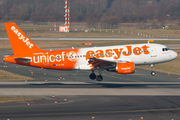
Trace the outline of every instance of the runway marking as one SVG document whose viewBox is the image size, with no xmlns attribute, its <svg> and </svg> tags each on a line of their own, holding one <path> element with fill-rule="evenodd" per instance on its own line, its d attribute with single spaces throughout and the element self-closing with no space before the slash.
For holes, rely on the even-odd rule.
<svg viewBox="0 0 180 120">
<path fill-rule="evenodd" d="M 53 105 L 56 103 L 42 104 L 38 104 L 38 105 L 34 102 L 29 101 L 29 102 L 31 105 L 29 106 L 46 106 Z M 8 108 L 15 107 L 21 107 L 19 106 L 24 107 L 28 105 L 13 105 L 15 106 L 11 105 L 13 106 L 1 106 L 1 108 L 5 108 L 10 107 Z M 74 102 L 75 101 L 70 100 L 72 101 L 62 102 L 63 101 L 58 102 L 57 100 L 56 106 L 58 103 L 59 105 L 62 104 L 66 104 Z M 26 101 L 22 101 L 24 102 L 17 102 L 17 103 L 21 104 L 25 104 L 29 103 Z M 52 99 L 51 101 L 53 101 Z"/>
<path fill-rule="evenodd" d="M 144 82 L 142 81 L 135 80 L 124 78 L 118 77 L 110 75 L 104 74 L 102 74 L 102 75 L 114 78 L 124 80 L 136 82 Z M 92 72 L 84 71 L 85 72 L 91 73 Z M 99 73 L 94 73 L 97 74 Z"/>
<path fill-rule="evenodd" d="M 71 74 L 65 73 L 67 74 L 46 74 L 49 75 L 90 75 L 88 74 L 77 74 L 73 73 L 75 74 Z"/>
<path fill-rule="evenodd" d="M 114 78 L 125 80 L 129 81 L 138 82 L 144 82 L 142 81 L 135 80 L 124 78 L 118 77 L 105 74 L 103 74 L 103 75 Z"/>
<path fill-rule="evenodd" d="M 74 114 L 78 115 L 91 114 L 105 114 L 120 113 L 131 113 L 146 112 L 152 112 L 167 111 L 179 111 L 180 109 L 180 108 L 169 108 L 165 109 L 156 109 L 142 110 L 136 110 L 122 111 L 110 111 L 96 112 L 79 112 L 65 113 L 49 113 L 35 114 L 23 114 L 9 115 L 0 115 L 0 117 L 13 117 L 22 116 L 20 117 L 25 116 L 44 116 L 59 115 L 76 115 Z"/>
<path fill-rule="evenodd" d="M 134 74 L 128 74 L 132 76 L 135 75 L 144 75 L 145 76 L 147 74 L 138 74 L 132 73 Z M 122 74 L 114 73 L 110 73 L 110 75 L 120 75 Z"/>
</svg>

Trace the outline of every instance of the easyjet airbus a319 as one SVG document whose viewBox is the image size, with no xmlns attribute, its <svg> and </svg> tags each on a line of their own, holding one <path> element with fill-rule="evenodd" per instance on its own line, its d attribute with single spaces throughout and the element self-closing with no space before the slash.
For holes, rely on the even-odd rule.
<svg viewBox="0 0 180 120">
<path fill-rule="evenodd" d="M 104 69 L 105 70 L 113 72 L 116 72 L 120 74 L 131 74 L 135 72 L 135 65 L 149 65 L 152 69 L 154 64 L 166 62 L 173 60 L 178 57 L 177 53 L 171 50 L 167 47 L 163 45 L 159 44 L 146 43 L 142 44 L 124 45 L 107 46 L 101 47 L 92 47 L 75 49 L 71 49 L 57 50 L 49 51 L 43 50 L 37 47 L 23 31 L 14 23 L 10 22 L 11 23 L 5 23 L 6 30 L 11 44 L 14 55 L 5 56 L 3 61 L 17 64 L 48 69 L 65 70 L 75 70 L 73 69 L 82 70 L 89 70 L 93 72 L 88 76 L 93 80 L 96 79 L 98 82 L 103 80 L 101 73 Z M 93 71 L 98 70 L 99 74 L 97 76 Z M 156 74 L 153 70 L 150 74 L 154 76 Z"/>
</svg>

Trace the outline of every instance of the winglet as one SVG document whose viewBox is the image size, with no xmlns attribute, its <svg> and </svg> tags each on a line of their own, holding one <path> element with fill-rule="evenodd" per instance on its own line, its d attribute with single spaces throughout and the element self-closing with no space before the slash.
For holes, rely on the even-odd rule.
<svg viewBox="0 0 180 120">
<path fill-rule="evenodd" d="M 37 47 L 25 33 L 13 22 L 9 22 L 11 23 L 4 23 L 9 39 L 12 47 L 12 49 L 14 53 L 14 55 L 21 54 L 25 52 L 32 52 L 41 50 L 41 49 Z"/>
</svg>

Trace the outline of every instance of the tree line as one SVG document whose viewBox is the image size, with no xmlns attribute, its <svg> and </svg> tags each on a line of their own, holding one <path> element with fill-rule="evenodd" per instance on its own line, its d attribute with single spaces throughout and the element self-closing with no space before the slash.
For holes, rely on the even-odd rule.
<svg viewBox="0 0 180 120">
<path fill-rule="evenodd" d="M 123 23 L 132 22 L 130 23 L 146 22 L 154 19 L 158 21 L 171 20 L 175 20 L 180 19 L 180 0 L 68 0 L 68 4 L 70 7 L 70 21 L 77 22 L 87 22 L 88 24 L 99 23 L 113 25 L 119 23 Z M 64 0 L 0 0 L 0 21 L 22 21 L 43 22 L 64 22 L 64 4 L 65 4 Z"/>
</svg>

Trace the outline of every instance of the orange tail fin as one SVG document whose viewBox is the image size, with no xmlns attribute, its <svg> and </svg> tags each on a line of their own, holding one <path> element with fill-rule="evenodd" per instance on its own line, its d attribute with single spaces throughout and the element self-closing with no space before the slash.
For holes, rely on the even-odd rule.
<svg viewBox="0 0 180 120">
<path fill-rule="evenodd" d="M 11 23 L 4 23 L 9 39 L 12 47 L 12 49 L 14 53 L 14 55 L 21 54 L 25 52 L 32 52 L 41 50 L 41 49 L 37 47 L 25 33 L 13 22 L 9 22 Z"/>
</svg>

